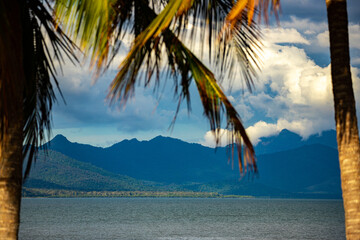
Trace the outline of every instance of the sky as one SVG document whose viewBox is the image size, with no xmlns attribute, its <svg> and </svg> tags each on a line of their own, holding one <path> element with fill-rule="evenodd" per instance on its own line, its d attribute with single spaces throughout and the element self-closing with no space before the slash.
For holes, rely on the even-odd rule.
<svg viewBox="0 0 360 240">
<path fill-rule="evenodd" d="M 224 79 L 221 86 L 238 112 L 254 145 L 259 142 L 259 138 L 276 135 L 283 129 L 287 129 L 300 135 L 305 139 L 313 134 L 320 134 L 325 130 L 334 129 L 335 125 L 330 70 L 330 61 L 328 31 L 325 1 L 301 0 L 281 0 L 282 7 L 279 26 L 273 15 L 270 20 L 270 25 L 261 25 L 263 46 L 261 54 L 262 65 L 255 82 L 255 88 L 251 93 L 245 86 L 242 78 Z M 61 90 L 65 98 L 66 105 L 58 93 L 58 100 L 53 109 L 53 121 L 52 136 L 59 134 L 66 136 L 70 141 L 106 147 L 125 139 L 149 140 L 159 135 L 168 136 L 189 142 L 198 143 L 212 147 L 216 144 L 208 121 L 204 116 L 199 96 L 193 83 L 190 89 L 191 93 L 191 113 L 184 102 L 181 106 L 174 127 L 170 129 L 177 107 L 177 99 L 174 95 L 173 81 L 165 78 L 161 78 L 162 86 L 156 92 L 152 87 L 144 88 L 143 81 L 138 84 L 134 95 L 124 107 L 117 103 L 111 104 L 107 98 L 109 85 L 117 72 L 117 68 L 131 42 L 125 38 L 124 48 L 116 57 L 108 71 L 96 80 L 85 61 L 76 66 L 70 63 L 63 65 L 63 73 L 58 76 Z M 351 68 L 353 84 L 357 106 L 357 116 L 360 117 L 360 3 L 356 0 L 347 0 L 348 8 Z M 196 45 L 193 50 L 197 53 Z"/>
</svg>

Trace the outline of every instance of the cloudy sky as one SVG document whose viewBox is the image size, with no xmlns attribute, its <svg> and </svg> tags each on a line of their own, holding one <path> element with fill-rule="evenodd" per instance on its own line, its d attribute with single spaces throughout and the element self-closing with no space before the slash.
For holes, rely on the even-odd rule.
<svg viewBox="0 0 360 240">
<path fill-rule="evenodd" d="M 263 37 L 262 68 L 255 82 L 255 89 L 251 94 L 244 86 L 242 79 L 225 79 L 222 86 L 240 115 L 254 144 L 258 142 L 259 137 L 277 135 L 283 128 L 297 133 L 306 139 L 309 135 L 320 133 L 325 130 L 334 129 L 334 119 L 330 69 L 329 44 L 325 1 L 302 0 L 298 1 L 282 0 L 282 11 L 279 27 L 272 18 L 269 26 L 262 26 Z M 140 140 L 147 140 L 159 135 L 169 136 L 210 146 L 214 145 L 213 137 L 209 130 L 209 124 L 203 113 L 197 90 L 192 86 L 191 112 L 189 115 L 185 102 L 181 107 L 173 130 L 169 130 L 177 105 L 176 97 L 174 99 L 172 82 L 162 78 L 164 85 L 155 93 L 152 88 L 143 88 L 143 84 L 139 84 L 133 97 L 125 107 L 115 104 L 110 106 L 106 98 L 108 87 L 117 70 L 117 65 L 124 55 L 124 51 L 116 59 L 112 68 L 95 82 L 87 64 L 83 63 L 81 67 L 70 64 L 63 65 L 63 74 L 59 78 L 60 85 L 67 104 L 59 99 L 53 111 L 53 128 L 52 135 L 63 134 L 71 141 L 101 146 L 109 146 L 124 139 L 136 138 Z M 360 111 L 360 7 L 358 0 L 348 0 L 350 47 L 351 60 L 354 89 L 357 102 L 358 118 Z M 125 41 L 125 46 L 131 44 Z M 232 81 L 231 92 L 229 86 Z"/>
</svg>

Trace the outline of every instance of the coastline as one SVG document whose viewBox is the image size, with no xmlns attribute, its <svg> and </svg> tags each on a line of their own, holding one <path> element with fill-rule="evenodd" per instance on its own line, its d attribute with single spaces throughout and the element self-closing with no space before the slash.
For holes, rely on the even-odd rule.
<svg viewBox="0 0 360 240">
<path fill-rule="evenodd" d="M 23 188 L 22 195 L 23 198 L 88 198 L 86 197 L 93 198 L 104 198 L 108 197 L 110 198 L 114 197 L 131 198 L 138 197 L 142 198 L 146 197 L 153 198 L 254 198 L 253 196 L 241 195 L 225 195 L 214 192 L 203 192 L 181 191 L 77 191 L 73 190 L 53 189 Z"/>
</svg>

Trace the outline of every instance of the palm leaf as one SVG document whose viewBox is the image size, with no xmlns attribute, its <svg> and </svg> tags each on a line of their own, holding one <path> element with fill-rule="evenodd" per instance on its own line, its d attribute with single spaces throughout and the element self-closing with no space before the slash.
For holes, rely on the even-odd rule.
<svg viewBox="0 0 360 240">
<path fill-rule="evenodd" d="M 49 138 L 51 126 L 51 113 L 52 105 L 56 100 L 55 95 L 51 81 L 52 78 L 61 94 L 56 76 L 56 69 L 54 65 L 53 58 L 60 63 L 60 67 L 63 60 L 63 53 L 72 61 L 77 61 L 74 51 L 76 47 L 72 41 L 57 27 L 53 18 L 49 11 L 50 5 L 46 6 L 38 0 L 26 1 L 24 5 L 23 28 L 23 39 L 24 51 L 23 55 L 24 61 L 25 83 L 24 100 L 24 151 L 23 156 L 27 158 L 25 173 L 25 178 L 28 176 L 31 165 L 36 156 L 39 147 Z M 44 32 L 49 41 L 45 40 Z"/>
<path fill-rule="evenodd" d="M 118 99 L 124 102 L 132 95 L 143 61 L 151 59 L 152 51 L 155 56 L 160 56 L 160 46 L 164 44 L 166 47 L 168 56 L 169 70 L 174 76 L 181 75 L 181 80 L 180 84 L 182 93 L 179 97 L 180 101 L 184 99 L 190 100 L 189 88 L 191 79 L 195 80 L 204 109 L 205 116 L 209 119 L 211 128 L 214 132 L 218 143 L 220 138 L 219 130 L 221 126 L 221 117 L 224 110 L 227 117 L 227 127 L 234 133 L 235 139 L 234 139 L 238 146 L 239 160 L 239 164 L 241 172 L 245 172 L 247 168 L 242 166 L 247 166 L 256 172 L 256 167 L 254 154 L 254 150 L 242 124 L 239 116 L 236 111 L 219 86 L 212 72 L 202 64 L 200 60 L 188 49 L 179 40 L 168 28 L 160 32 L 155 29 L 152 29 L 153 36 L 148 35 L 150 31 L 145 31 L 144 35 L 140 35 L 135 39 L 135 43 L 127 56 L 120 66 L 119 72 L 111 85 L 109 97 L 113 100 Z M 245 162 L 242 161 L 241 148 L 242 139 L 243 139 L 245 148 Z M 154 24 L 148 26 L 158 26 L 163 22 L 159 16 L 155 21 L 158 25 Z M 151 80 L 152 72 L 148 70 L 147 83 Z M 159 60 L 155 60 L 155 66 L 160 65 Z M 175 85 L 175 95 L 179 86 Z"/>
<path fill-rule="evenodd" d="M 268 8 L 270 1 L 271 1 L 271 8 L 277 17 L 278 16 L 278 12 L 280 9 L 280 0 L 242 0 L 238 0 L 227 16 L 226 20 L 228 25 L 230 25 L 230 28 L 234 26 L 238 20 L 242 18 L 243 12 L 247 13 L 248 22 L 249 26 L 253 20 L 254 13 L 259 9 L 259 15 L 260 17 L 263 13 L 265 17 L 265 21 L 268 21 Z"/>
<path fill-rule="evenodd" d="M 237 146 L 240 171 L 241 173 L 246 172 L 248 168 L 256 172 L 257 170 L 255 159 L 255 153 L 252 145 L 241 122 L 240 117 L 218 84 L 212 72 L 188 49 L 170 32 L 167 30 L 166 34 L 169 39 L 166 43 L 167 45 L 168 55 L 173 58 L 172 62 L 176 63 L 177 69 L 182 74 L 185 72 L 189 71 L 196 84 L 203 106 L 205 116 L 209 119 L 211 129 L 215 134 L 217 144 L 219 144 L 220 139 L 221 117 L 224 110 L 227 118 L 227 127 L 235 138 L 230 139 L 230 142 L 236 142 Z M 242 141 L 243 139 L 245 150 L 245 156 L 241 155 Z M 186 96 L 189 92 L 188 89 L 183 89 L 182 93 Z M 187 83 L 181 85 L 187 87 L 191 84 Z M 187 81 L 187 79 L 183 79 L 182 81 Z"/>
<path fill-rule="evenodd" d="M 114 14 L 116 9 L 115 6 L 116 2 L 123 2 L 122 6 L 126 6 L 126 1 L 106 0 L 58 0 L 55 1 L 54 12 L 57 20 L 57 24 L 64 28 L 67 34 L 78 40 L 79 45 L 86 54 L 91 53 L 91 66 L 96 65 L 98 71 L 107 61 L 107 57 L 109 56 L 111 40 L 107 38 L 115 31 L 110 24 L 110 19 L 116 17 L 116 21 L 119 17 Z"/>
<path fill-rule="evenodd" d="M 192 28 L 190 35 L 196 36 L 199 30 L 201 35 L 209 34 L 209 49 L 210 57 L 213 43 L 220 44 L 214 48 L 216 63 L 222 72 L 230 66 L 235 66 L 235 59 L 239 61 L 246 83 L 250 89 L 258 65 L 256 51 L 253 47 L 260 48 L 259 39 L 259 32 L 254 23 L 250 25 L 244 24 L 248 18 L 243 14 L 241 19 L 236 18 L 236 23 L 231 30 L 232 36 L 215 42 L 229 11 L 234 5 L 231 0 L 223 1 L 210 0 L 202 1 L 182 1 L 178 0 L 162 1 L 152 1 L 153 10 L 146 0 L 124 1 L 120 0 L 111 2 L 113 9 L 100 5 L 99 8 L 107 10 L 107 14 L 93 16 L 104 26 L 96 25 L 90 29 L 102 29 L 103 35 L 91 35 L 83 38 L 88 32 L 89 24 L 86 24 L 86 14 L 93 12 L 82 0 L 60 0 L 62 7 L 56 6 L 58 19 L 75 17 L 74 31 L 65 24 L 64 26 L 69 32 L 81 37 L 79 41 L 88 46 L 84 47 L 85 51 L 93 50 L 92 61 L 97 61 L 98 71 L 109 62 L 107 58 L 111 48 L 112 55 L 111 59 L 118 50 L 123 37 L 130 25 L 135 35 L 130 51 L 120 65 L 118 74 L 112 82 L 108 96 L 112 102 L 118 99 L 123 103 L 134 93 L 135 85 L 142 75 L 145 79 L 145 86 L 149 85 L 152 79 L 156 80 L 155 86 L 159 86 L 159 81 L 163 66 L 168 66 L 165 72 L 174 79 L 175 88 L 175 95 L 179 97 L 179 105 L 185 98 L 189 106 L 190 98 L 189 89 L 192 79 L 196 83 L 204 109 L 205 116 L 209 118 L 211 128 L 215 133 L 218 144 L 222 113 L 226 113 L 227 127 L 234 134 L 229 141 L 238 143 L 238 152 L 241 157 L 241 146 L 243 141 L 245 146 L 244 157 L 248 156 L 241 167 L 247 164 L 256 171 L 255 159 L 253 148 L 237 113 L 219 86 L 213 74 L 180 40 L 180 36 L 185 36 L 187 25 L 191 19 L 194 25 L 206 26 L 206 28 Z M 157 15 L 154 11 L 155 5 L 163 6 L 163 10 Z M 165 62 L 163 52 L 166 48 L 167 63 Z M 97 36 L 101 39 L 96 41 Z M 107 0 L 108 5 L 111 0 Z M 75 8 L 70 4 L 75 4 Z"/>
</svg>

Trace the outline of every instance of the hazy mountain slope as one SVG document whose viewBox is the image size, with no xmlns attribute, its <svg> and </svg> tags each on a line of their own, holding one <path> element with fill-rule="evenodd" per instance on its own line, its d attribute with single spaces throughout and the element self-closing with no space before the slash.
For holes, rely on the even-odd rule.
<svg viewBox="0 0 360 240">
<path fill-rule="evenodd" d="M 278 152 L 298 148 L 302 146 L 314 144 L 320 144 L 331 147 L 337 149 L 336 134 L 336 130 L 331 130 L 325 131 L 320 134 L 311 135 L 308 139 L 302 139 L 302 137 L 297 134 L 285 129 L 278 134 L 278 135 L 267 137 L 260 138 L 260 141 L 255 148 L 257 155 L 259 155 Z"/>
<path fill-rule="evenodd" d="M 210 179 L 214 181 L 238 175 L 237 167 L 233 172 L 228 162 L 225 148 L 214 149 L 205 147 L 199 144 L 191 144 L 176 139 L 159 136 L 149 141 L 125 140 L 114 145 L 108 148 L 98 148 L 83 144 L 71 143 L 64 137 L 57 135 L 51 142 L 49 148 L 60 152 L 70 157 L 93 165 L 115 173 L 127 175 L 135 178 L 152 181 L 179 184 L 191 182 L 205 182 Z"/>
<path fill-rule="evenodd" d="M 337 150 L 333 148 L 318 144 L 311 145 L 306 145 L 299 148 L 281 152 L 259 156 L 258 163 L 260 171 L 259 176 L 259 182 L 271 186 L 294 193 L 305 193 L 328 194 L 333 194 L 341 196 L 340 177 L 340 173 Z"/>
<path fill-rule="evenodd" d="M 117 174 L 112 173 L 86 163 L 75 160 L 55 151 L 50 150 L 46 156 L 42 151 L 39 155 L 39 158 L 33 166 L 31 170 L 29 178 L 23 186 L 32 188 L 31 187 L 51 189 L 89 190 L 109 190 L 113 191 L 142 190 L 154 190 L 153 183 L 145 182 Z"/>
<path fill-rule="evenodd" d="M 299 136 L 284 129 L 278 136 L 262 139 L 262 145 L 257 146 L 257 153 L 279 151 L 258 156 L 259 175 L 250 181 L 245 179 L 238 181 L 240 177 L 236 160 L 233 170 L 227 161 L 226 148 L 220 148 L 215 152 L 213 148 L 208 148 L 198 144 L 191 144 L 175 139 L 160 136 L 148 141 L 139 141 L 135 139 L 122 141 L 108 148 L 100 148 L 82 144 L 72 143 L 62 136 L 56 136 L 51 142 L 50 148 L 61 152 L 86 164 L 90 164 L 102 169 L 108 174 L 123 174 L 134 178 L 156 182 L 160 185 L 166 185 L 173 184 L 176 189 L 181 188 L 198 191 L 215 191 L 226 194 L 240 194 L 245 195 L 299 197 L 300 196 L 341 198 L 339 170 L 337 152 L 334 146 L 334 131 L 327 132 L 320 136 L 311 136 L 305 141 Z"/>
</svg>

